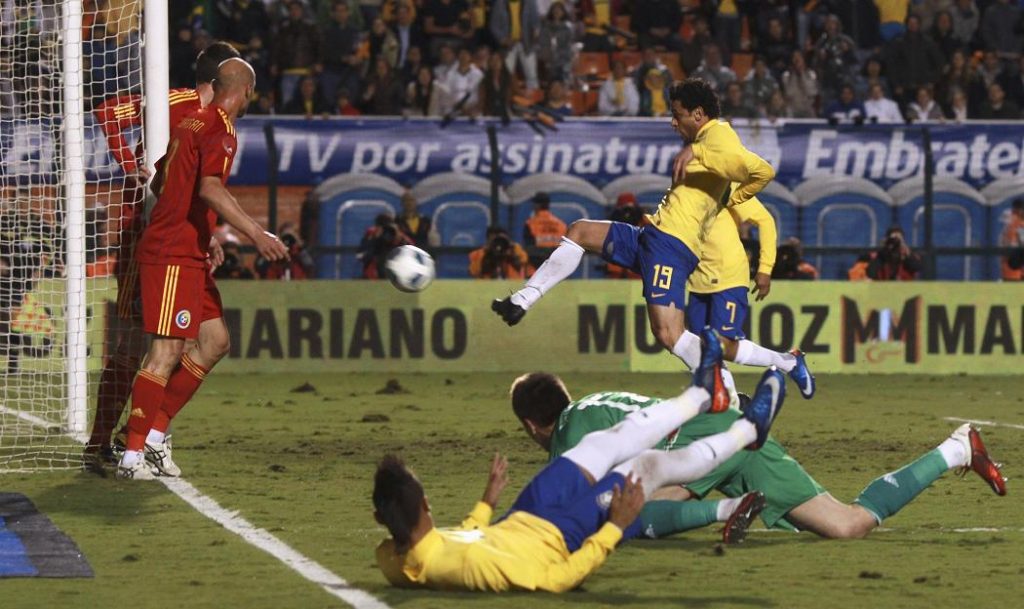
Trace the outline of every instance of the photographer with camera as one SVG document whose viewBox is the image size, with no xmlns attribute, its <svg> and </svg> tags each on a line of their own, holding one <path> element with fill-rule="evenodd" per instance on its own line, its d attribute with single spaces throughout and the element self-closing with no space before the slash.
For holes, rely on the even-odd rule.
<svg viewBox="0 0 1024 609">
<path fill-rule="evenodd" d="M 1012 204 L 1009 217 L 1000 239 L 1000 246 L 1015 248 L 1009 255 L 1003 257 L 1001 261 L 1001 278 L 1005 281 L 1021 281 L 1024 277 L 1024 199 L 1016 199 Z"/>
<path fill-rule="evenodd" d="M 905 240 L 902 228 L 898 226 L 893 226 L 888 229 L 882 247 L 859 260 L 850 271 L 850 279 L 864 279 L 884 281 L 891 280 L 907 281 L 916 279 L 922 268 L 922 262 L 919 255 L 911 251 Z"/>
<path fill-rule="evenodd" d="M 257 258 L 254 266 L 257 273 L 261 279 L 282 280 L 300 280 L 314 277 L 314 264 L 311 256 L 306 250 L 297 233 L 297 227 L 291 223 L 287 223 L 281 226 L 279 238 L 288 249 L 289 259 L 273 262 L 261 257 Z"/>
<path fill-rule="evenodd" d="M 772 279 L 805 280 L 816 280 L 819 276 L 818 270 L 811 264 L 803 259 L 803 248 L 799 238 L 791 237 L 777 248 L 777 257 L 775 265 L 772 271 Z"/>
<path fill-rule="evenodd" d="M 472 277 L 480 279 L 524 279 L 530 277 L 535 269 L 530 265 L 527 253 L 519 244 L 512 241 L 505 230 L 500 227 L 492 226 L 487 229 L 487 243 L 482 247 L 469 253 L 469 272 Z"/>
<path fill-rule="evenodd" d="M 390 213 L 382 213 L 376 217 L 373 225 L 368 228 L 361 241 L 356 256 L 363 264 L 362 279 L 381 279 L 386 258 L 392 249 L 405 245 L 413 245 L 412 240 L 399 229 L 394 216 Z"/>
<path fill-rule="evenodd" d="M 222 244 L 223 258 L 223 262 L 213 269 L 212 275 L 216 279 L 234 279 L 247 280 L 256 279 L 253 271 L 242 263 L 241 258 L 240 247 L 237 241 L 227 241 Z"/>
</svg>

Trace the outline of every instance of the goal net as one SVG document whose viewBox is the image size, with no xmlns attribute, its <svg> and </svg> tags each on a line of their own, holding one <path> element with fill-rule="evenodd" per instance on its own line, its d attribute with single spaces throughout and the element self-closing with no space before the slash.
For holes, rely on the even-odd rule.
<svg viewBox="0 0 1024 609">
<path fill-rule="evenodd" d="M 107 320 L 113 318 L 114 275 L 122 215 L 141 193 L 130 175 L 141 156 L 142 130 L 138 113 L 142 92 L 142 0 L 0 0 L 0 237 L 0 473 L 77 467 L 89 426 L 103 360 L 111 354 Z"/>
</svg>

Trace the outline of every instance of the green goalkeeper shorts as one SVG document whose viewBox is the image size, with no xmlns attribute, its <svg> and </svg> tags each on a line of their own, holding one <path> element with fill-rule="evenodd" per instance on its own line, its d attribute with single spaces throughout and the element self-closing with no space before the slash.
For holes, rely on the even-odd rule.
<svg viewBox="0 0 1024 609">
<path fill-rule="evenodd" d="M 789 511 L 815 497 L 827 491 L 807 473 L 797 461 L 788 455 L 782 445 L 771 437 L 759 451 L 741 451 L 703 478 L 684 486 L 701 499 L 715 488 L 729 497 L 737 497 L 754 490 L 759 490 L 766 496 L 766 506 L 760 517 L 767 526 L 795 530 L 794 526 L 783 518 Z"/>
</svg>

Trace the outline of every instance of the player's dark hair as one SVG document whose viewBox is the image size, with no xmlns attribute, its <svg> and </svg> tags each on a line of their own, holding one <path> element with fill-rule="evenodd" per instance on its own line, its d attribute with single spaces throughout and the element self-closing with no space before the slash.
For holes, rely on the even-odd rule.
<svg viewBox="0 0 1024 609">
<path fill-rule="evenodd" d="M 399 547 L 409 546 L 412 531 L 419 522 L 420 510 L 424 497 L 424 491 L 421 484 L 405 465 L 401 458 L 395 455 L 386 455 L 379 463 L 376 471 L 372 499 L 377 518 L 388 530 Z"/>
<path fill-rule="evenodd" d="M 703 108 L 704 113 L 710 120 L 720 117 L 720 106 L 718 96 L 710 84 L 700 78 L 689 78 L 683 81 L 675 83 L 670 90 L 670 100 L 681 104 L 683 108 L 691 112 L 698 107 Z"/>
<path fill-rule="evenodd" d="M 561 379 L 553 374 L 541 372 L 533 372 L 518 377 L 512 384 L 510 391 L 513 410 L 517 417 L 522 420 L 529 420 L 539 426 L 544 427 L 554 424 L 560 414 L 571 401 L 569 393 Z"/>
<path fill-rule="evenodd" d="M 219 65 L 224 61 L 233 58 L 240 58 L 240 53 L 230 44 L 223 41 L 217 41 L 212 43 L 196 57 L 196 84 L 210 83 L 216 79 Z"/>
</svg>

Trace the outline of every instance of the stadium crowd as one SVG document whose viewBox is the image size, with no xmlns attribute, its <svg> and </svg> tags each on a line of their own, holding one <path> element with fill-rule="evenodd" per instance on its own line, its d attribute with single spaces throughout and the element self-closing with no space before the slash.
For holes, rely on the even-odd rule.
<svg viewBox="0 0 1024 609">
<path fill-rule="evenodd" d="M 172 86 L 188 85 L 195 52 L 214 39 L 229 40 L 258 71 L 258 98 L 253 111 L 270 114 L 441 116 L 459 114 L 507 116 L 525 112 L 532 103 L 551 115 L 667 116 L 667 85 L 686 74 L 710 80 L 722 96 L 725 116 L 732 118 L 811 118 L 880 122 L 1019 118 L 1024 101 L 1022 11 L 1019 0 L 763 0 L 494 0 L 207 0 L 172 3 Z"/>
</svg>

